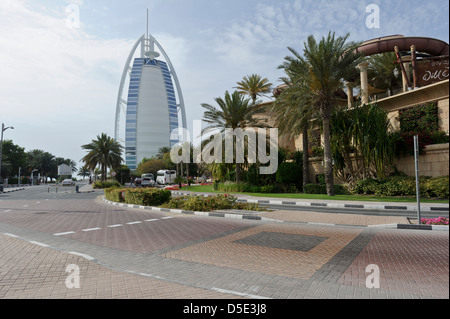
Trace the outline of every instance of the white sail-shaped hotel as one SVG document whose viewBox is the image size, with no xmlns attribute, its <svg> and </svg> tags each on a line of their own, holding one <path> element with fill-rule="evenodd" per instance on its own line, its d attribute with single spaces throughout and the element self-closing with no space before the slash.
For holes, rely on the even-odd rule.
<svg viewBox="0 0 450 319">
<path fill-rule="evenodd" d="M 165 51 L 152 35 L 143 35 L 134 45 L 127 59 L 120 84 L 116 112 L 115 139 L 124 142 L 126 165 L 132 170 L 136 170 L 139 163 L 145 158 L 150 158 L 156 155 L 161 147 L 171 147 L 179 142 L 179 134 L 170 134 L 176 128 L 186 128 L 186 119 L 185 108 L 181 88 L 176 73 L 170 60 Z M 156 46 L 159 52 L 154 51 Z"/>
</svg>

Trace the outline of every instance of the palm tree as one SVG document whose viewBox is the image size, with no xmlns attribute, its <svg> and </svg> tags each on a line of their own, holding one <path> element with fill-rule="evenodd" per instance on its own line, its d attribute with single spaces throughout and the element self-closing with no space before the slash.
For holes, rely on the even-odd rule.
<svg viewBox="0 0 450 319">
<path fill-rule="evenodd" d="M 118 168 L 122 161 L 122 153 L 123 147 L 114 139 L 108 136 L 103 132 L 101 136 L 97 136 L 97 140 L 93 140 L 90 144 L 83 145 L 81 148 L 89 152 L 82 160 L 89 168 L 89 169 L 94 170 L 99 164 L 101 168 L 102 181 L 106 181 L 106 172 L 108 168 Z"/>
<path fill-rule="evenodd" d="M 210 125 L 202 131 L 202 134 L 218 130 L 223 134 L 226 129 L 240 129 L 244 130 L 250 127 L 263 127 L 263 125 L 258 119 L 254 118 L 254 115 L 265 112 L 255 103 L 251 103 L 250 99 L 246 98 L 237 91 L 231 94 L 226 90 L 225 98 L 218 97 L 215 100 L 219 108 L 208 104 L 202 104 L 202 107 L 206 109 L 203 120 Z M 241 163 L 236 163 L 236 181 L 238 184 L 241 180 Z"/>
<path fill-rule="evenodd" d="M 267 93 L 271 92 L 272 83 L 270 83 L 268 79 L 256 74 L 249 76 L 245 76 L 242 81 L 236 83 L 239 85 L 236 88 L 240 94 L 245 94 L 250 96 L 252 100 L 253 104 L 255 104 L 258 97 Z"/>
<path fill-rule="evenodd" d="M 323 37 L 319 44 L 313 36 L 309 36 L 305 45 L 303 57 L 295 50 L 288 48 L 294 55 L 293 59 L 297 59 L 301 64 L 305 63 L 308 71 L 301 74 L 301 81 L 306 85 L 303 86 L 304 93 L 312 97 L 311 103 L 317 107 L 322 121 L 323 128 L 324 150 L 325 179 L 327 187 L 327 194 L 334 197 L 334 179 L 332 163 L 332 157 L 330 141 L 330 120 L 332 111 L 335 106 L 335 92 L 343 86 L 343 80 L 354 77 L 356 67 L 359 62 L 359 55 L 354 54 L 354 49 L 359 45 L 352 42 L 347 42 L 349 34 L 343 37 L 336 37 L 335 34 L 330 32 L 327 37 Z"/>
<path fill-rule="evenodd" d="M 303 151 L 303 187 L 309 183 L 309 144 L 308 131 L 311 125 L 311 120 L 318 117 L 313 101 L 310 94 L 305 94 L 309 91 L 302 87 L 306 84 L 302 79 L 301 74 L 307 73 L 307 65 L 298 60 L 286 56 L 286 60 L 279 68 L 284 70 L 287 76 L 280 79 L 284 82 L 284 87 L 280 90 L 272 107 L 272 112 L 276 113 L 276 125 L 283 134 L 290 138 L 295 138 L 302 133 Z"/>
</svg>

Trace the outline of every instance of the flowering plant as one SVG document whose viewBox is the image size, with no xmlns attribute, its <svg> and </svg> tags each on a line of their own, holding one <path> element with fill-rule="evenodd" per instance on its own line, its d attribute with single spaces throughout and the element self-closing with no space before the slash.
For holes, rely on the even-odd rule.
<svg viewBox="0 0 450 319">
<path fill-rule="evenodd" d="M 432 219 L 428 218 L 422 218 L 421 220 L 421 224 L 428 225 L 449 225 L 449 219 L 444 217 L 441 217 Z"/>
</svg>

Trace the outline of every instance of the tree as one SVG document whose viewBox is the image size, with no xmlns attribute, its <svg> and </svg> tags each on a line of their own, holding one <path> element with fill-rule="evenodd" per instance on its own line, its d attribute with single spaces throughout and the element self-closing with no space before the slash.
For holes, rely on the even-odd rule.
<svg viewBox="0 0 450 319">
<path fill-rule="evenodd" d="M 287 76 L 280 79 L 284 82 L 284 86 L 276 97 L 276 100 L 272 106 L 272 110 L 276 115 L 276 125 L 283 134 L 290 138 L 294 138 L 302 133 L 303 151 L 303 189 L 309 182 L 309 144 L 308 131 L 311 126 L 311 120 L 318 117 L 317 110 L 309 90 L 306 83 L 303 79 L 302 75 L 308 72 L 307 64 L 297 59 L 290 57 L 286 57 L 284 62 L 279 68 L 284 70 Z"/>
<path fill-rule="evenodd" d="M 226 129 L 240 129 L 244 130 L 250 127 L 263 127 L 263 124 L 257 119 L 254 116 L 264 111 L 255 103 L 250 103 L 250 99 L 246 98 L 237 91 L 231 94 L 227 90 L 224 98 L 220 97 L 215 99 L 218 106 L 218 108 L 208 104 L 202 104 L 202 107 L 206 109 L 203 120 L 210 125 L 201 132 L 203 133 L 207 133 L 218 130 L 223 134 Z M 241 183 L 241 163 L 236 163 L 236 182 Z"/>
<path fill-rule="evenodd" d="M 102 181 L 106 181 L 106 173 L 108 168 L 119 168 L 122 162 L 122 155 L 123 147 L 114 139 L 108 136 L 104 132 L 100 135 L 96 137 L 98 138 L 89 144 L 84 145 L 81 147 L 89 153 L 81 159 L 89 168 L 89 169 L 94 170 L 97 166 L 101 166 Z"/>
<path fill-rule="evenodd" d="M 341 179 L 347 179 L 348 184 L 353 185 L 359 180 L 370 178 L 376 178 L 382 180 L 387 177 L 388 169 L 393 165 L 395 157 L 395 149 L 399 134 L 391 133 L 391 124 L 386 111 L 382 109 L 375 104 L 370 104 L 356 107 L 350 110 L 344 110 L 334 111 L 331 119 L 331 128 L 332 136 L 331 143 L 337 171 Z M 344 173 L 344 169 L 349 172 L 348 177 Z"/>
<path fill-rule="evenodd" d="M 15 144 L 9 140 L 3 141 L 3 148 L 2 152 L 3 154 L 2 158 L 1 177 L 5 178 L 9 176 L 14 175 L 19 173 L 19 167 L 21 168 L 21 172 L 24 173 L 27 166 L 27 159 L 25 149 Z"/>
<path fill-rule="evenodd" d="M 349 34 L 343 37 L 336 37 L 334 33 L 329 32 L 328 37 L 323 37 L 319 43 L 313 36 L 309 36 L 304 45 L 304 52 L 302 56 L 294 50 L 290 48 L 288 49 L 294 54 L 294 59 L 298 59 L 301 64 L 306 63 L 307 71 L 302 74 L 300 80 L 306 84 L 302 87 L 306 90 L 305 94 L 311 94 L 312 99 L 311 103 L 316 106 L 320 115 L 323 127 L 325 177 L 327 192 L 328 196 L 334 196 L 334 186 L 333 163 L 330 140 L 330 120 L 332 112 L 335 106 L 335 97 L 336 93 L 343 85 L 343 80 L 354 77 L 357 64 L 360 62 L 360 55 L 353 53 L 359 44 L 348 42 Z"/>
<path fill-rule="evenodd" d="M 83 179 L 86 178 L 86 177 L 91 175 L 91 171 L 90 170 L 87 166 L 88 165 L 84 165 L 78 172 L 78 176 L 82 176 Z"/>
<path fill-rule="evenodd" d="M 158 171 L 163 169 L 167 169 L 166 165 L 162 159 L 157 158 L 153 158 L 144 162 L 140 163 L 137 170 L 139 175 L 141 175 L 151 173 L 156 177 Z"/>
<path fill-rule="evenodd" d="M 254 74 L 249 76 L 245 76 L 242 81 L 238 82 L 238 86 L 236 88 L 240 94 L 245 94 L 251 97 L 253 104 L 256 104 L 257 98 L 260 96 L 271 92 L 272 83 L 270 83 L 268 79 L 256 74 Z"/>
</svg>

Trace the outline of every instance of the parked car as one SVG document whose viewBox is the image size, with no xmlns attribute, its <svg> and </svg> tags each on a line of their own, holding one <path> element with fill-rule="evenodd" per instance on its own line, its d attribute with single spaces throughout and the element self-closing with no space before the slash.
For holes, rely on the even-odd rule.
<svg viewBox="0 0 450 319">
<path fill-rule="evenodd" d="M 75 186 L 75 182 L 71 179 L 65 179 L 64 181 L 63 179 L 62 186 Z"/>
<path fill-rule="evenodd" d="M 145 177 L 142 179 L 141 186 L 144 187 L 151 187 L 155 185 L 155 184 L 154 180 L 149 177 Z"/>
</svg>

